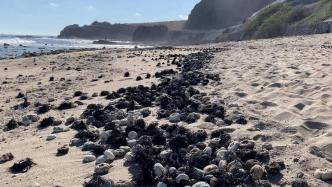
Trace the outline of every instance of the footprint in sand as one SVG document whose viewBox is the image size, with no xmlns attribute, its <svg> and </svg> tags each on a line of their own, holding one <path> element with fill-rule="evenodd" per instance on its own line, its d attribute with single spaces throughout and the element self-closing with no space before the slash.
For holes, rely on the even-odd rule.
<svg viewBox="0 0 332 187">
<path fill-rule="evenodd" d="M 269 87 L 274 88 L 281 88 L 282 86 L 282 84 L 280 83 L 272 83 L 274 84 L 270 84 Z"/>
<path fill-rule="evenodd" d="M 242 98 L 247 96 L 249 94 L 242 92 L 235 92 L 235 96 L 236 94 L 237 96 Z"/>
<path fill-rule="evenodd" d="M 323 94 L 322 96 L 321 94 L 321 99 L 323 102 L 327 102 L 327 100 L 331 98 L 331 95 L 327 94 Z"/>
<path fill-rule="evenodd" d="M 256 87 L 257 87 L 261 84 L 257 83 L 252 83 L 251 86 Z"/>
<path fill-rule="evenodd" d="M 260 103 L 262 106 L 267 107 L 272 107 L 279 106 L 277 104 L 269 101 L 264 101 Z"/>
<path fill-rule="evenodd" d="M 332 162 L 332 144 L 328 144 L 328 145 L 323 146 L 320 150 L 324 155 L 327 160 L 331 162 Z"/>
<path fill-rule="evenodd" d="M 285 111 L 287 112 L 282 112 L 276 115 L 274 118 L 276 120 L 283 123 L 288 123 L 296 119 L 297 117 L 297 116 L 290 112 L 289 112 Z"/>
</svg>

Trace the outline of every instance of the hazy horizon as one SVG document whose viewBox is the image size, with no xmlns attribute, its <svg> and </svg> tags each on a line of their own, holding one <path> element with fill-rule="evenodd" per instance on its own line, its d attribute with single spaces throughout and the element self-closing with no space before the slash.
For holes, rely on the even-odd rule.
<svg viewBox="0 0 332 187">
<path fill-rule="evenodd" d="M 0 16 L 8 18 L 1 21 L 0 26 L 0 34 L 23 35 L 33 35 L 56 36 L 66 26 L 72 24 L 86 25 L 90 24 L 94 21 L 106 21 L 112 23 L 131 23 L 152 22 L 181 20 L 185 20 L 194 6 L 200 0 L 184 0 L 180 2 L 177 0 L 162 1 L 148 0 L 120 0 L 122 1 L 114 0 L 40 0 L 2 0 L 0 10 Z"/>
</svg>

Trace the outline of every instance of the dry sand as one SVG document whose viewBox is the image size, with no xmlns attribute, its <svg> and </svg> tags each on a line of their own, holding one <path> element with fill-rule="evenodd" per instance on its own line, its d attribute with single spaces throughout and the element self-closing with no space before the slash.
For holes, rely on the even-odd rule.
<svg viewBox="0 0 332 187">
<path fill-rule="evenodd" d="M 284 160 L 286 167 L 280 180 L 276 179 L 276 186 L 281 183 L 289 184 L 296 176 L 297 172 L 303 172 L 306 178 L 312 186 L 329 186 L 330 184 L 314 178 L 312 173 L 318 168 L 327 168 L 332 169 L 332 163 L 327 160 L 332 160 L 332 74 L 332 34 L 298 37 L 204 45 L 201 47 L 221 47 L 229 49 L 217 54 L 206 70 L 218 73 L 222 78 L 221 83 L 200 88 L 208 93 L 210 97 L 216 100 L 223 100 L 229 110 L 238 111 L 254 118 L 258 118 L 266 122 L 261 124 L 233 125 L 229 128 L 235 129 L 231 136 L 256 138 L 262 135 L 273 145 L 272 158 Z M 34 113 L 33 107 L 22 110 L 13 110 L 12 107 L 23 101 L 15 98 L 18 92 L 28 93 L 29 102 L 50 103 L 55 106 L 65 100 L 76 101 L 72 97 L 74 92 L 78 90 L 92 94 L 103 90 L 114 91 L 122 87 L 135 86 L 141 84 L 148 85 L 158 80 L 154 78 L 135 81 L 136 76 L 140 75 L 144 78 L 146 73 L 153 73 L 169 67 L 165 64 L 160 67 L 156 67 L 157 62 L 165 62 L 164 60 L 152 61 L 161 54 L 175 53 L 186 54 L 192 51 L 185 47 L 173 51 L 163 50 L 146 50 L 139 56 L 134 55 L 140 51 L 120 50 L 105 50 L 86 52 L 79 52 L 20 59 L 0 61 L 0 124 L 3 125 L 12 118 L 20 119 L 22 115 Z M 51 128 L 44 130 L 37 130 L 37 122 L 27 127 L 23 127 L 7 132 L 0 131 L 0 155 L 10 152 L 15 156 L 14 160 L 0 165 L 0 186 L 26 186 L 35 182 L 43 186 L 82 186 L 84 180 L 91 176 L 94 168 L 93 163 L 87 164 L 82 164 L 82 158 L 86 154 L 77 148 L 71 148 L 68 155 L 61 157 L 54 156 L 57 148 L 68 143 L 75 133 L 71 131 L 59 134 L 56 139 L 49 142 L 45 140 L 47 135 L 52 132 Z M 40 117 L 51 116 L 64 120 L 70 116 L 78 117 L 89 103 L 108 103 L 105 99 L 98 97 L 90 100 L 82 101 L 85 105 L 63 112 L 54 110 Z M 31 158 L 38 164 L 26 173 L 14 175 L 8 172 L 8 168 L 16 161 L 27 157 Z M 121 160 L 115 162 L 108 177 L 117 180 L 129 180 L 131 176 Z M 317 146 L 322 152 L 325 158 L 321 158 L 310 153 L 310 147 Z M 215 128 L 201 121 L 189 127 L 206 129 Z M 131 78 L 124 78 L 123 74 L 128 70 L 131 74 Z M 257 144 L 263 144 L 262 139 L 257 139 Z M 51 76 L 56 79 L 52 82 L 48 81 Z"/>
<path fill-rule="evenodd" d="M 312 178 L 313 172 L 318 168 L 327 168 L 332 169 L 332 163 L 326 160 L 332 161 L 332 55 L 332 34 L 310 36 L 272 39 L 252 41 L 224 43 L 216 46 L 230 49 L 218 54 L 210 65 L 210 70 L 219 73 L 222 79 L 221 84 L 207 89 L 214 94 L 215 99 L 221 99 L 233 110 L 241 111 L 247 115 L 269 121 L 258 131 L 248 131 L 243 128 L 234 134 L 251 137 L 261 134 L 271 136 L 271 142 L 275 149 L 275 158 L 284 160 L 288 169 L 283 173 L 288 180 L 293 177 L 299 172 L 303 172 L 314 186 L 329 186 L 329 183 L 323 183 Z M 318 157 L 309 153 L 312 146 L 318 146 L 325 158 Z M 294 159 L 299 159 L 295 163 Z"/>
</svg>

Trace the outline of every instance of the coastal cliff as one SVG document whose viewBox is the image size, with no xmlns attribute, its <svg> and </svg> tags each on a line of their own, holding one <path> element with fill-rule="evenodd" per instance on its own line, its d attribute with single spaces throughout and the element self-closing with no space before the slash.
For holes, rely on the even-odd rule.
<svg viewBox="0 0 332 187">
<path fill-rule="evenodd" d="M 283 36 L 328 33 L 332 31 L 332 0 L 202 0 L 193 9 L 187 21 L 178 21 L 130 24 L 113 24 L 106 22 L 95 22 L 90 25 L 81 26 L 77 25 L 71 25 L 64 28 L 60 33 L 59 38 L 74 38 L 95 39 L 122 40 L 149 43 L 159 43 L 182 44 L 242 40 L 261 38 L 269 38 Z"/>
<path fill-rule="evenodd" d="M 250 16 L 255 12 L 276 0 L 214 0 L 203 0 L 196 5 L 189 16 L 188 20 L 185 26 L 186 29 L 197 30 L 203 30 L 220 29 L 225 28 L 239 24 L 241 24 L 246 18 Z"/>
</svg>

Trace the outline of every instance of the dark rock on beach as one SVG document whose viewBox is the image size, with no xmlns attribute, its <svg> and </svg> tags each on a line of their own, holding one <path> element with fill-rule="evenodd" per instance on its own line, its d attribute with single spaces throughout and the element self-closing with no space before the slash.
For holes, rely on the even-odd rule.
<svg viewBox="0 0 332 187">
<path fill-rule="evenodd" d="M 3 154 L 0 158 L 0 164 L 2 164 L 6 162 L 10 161 L 14 159 L 14 157 L 12 153 L 5 153 L 7 154 Z"/>
<path fill-rule="evenodd" d="M 53 117 L 46 117 L 48 118 L 44 118 L 40 123 L 38 126 L 39 129 L 43 129 L 48 127 L 51 126 L 56 126 L 61 124 L 63 122 L 55 120 L 55 118 Z"/>
<path fill-rule="evenodd" d="M 81 91 L 77 91 L 73 93 L 75 94 L 73 96 L 75 97 L 79 97 L 83 95 L 83 92 Z"/>
<path fill-rule="evenodd" d="M 68 145 L 64 145 L 64 146 L 58 148 L 57 151 L 56 155 L 59 156 L 63 156 L 67 154 L 68 154 L 69 150 L 69 149 Z"/>
<path fill-rule="evenodd" d="M 20 91 L 16 97 L 17 98 L 24 98 L 25 96 L 26 95 L 22 93 Z"/>
<path fill-rule="evenodd" d="M 15 120 L 16 119 L 11 119 L 5 126 L 4 130 L 7 131 L 14 130 L 12 129 L 19 128 L 17 127 L 24 125 L 22 123 Z"/>
<path fill-rule="evenodd" d="M 125 72 L 124 75 L 124 77 L 130 77 L 130 73 L 129 72 Z"/>
<path fill-rule="evenodd" d="M 38 107 L 37 112 L 38 114 L 42 114 L 46 113 L 50 110 L 50 106 L 47 104 L 42 104 Z"/>
<path fill-rule="evenodd" d="M 60 110 L 66 110 L 70 109 L 75 108 L 75 107 L 74 103 L 66 101 L 64 102 L 63 102 L 59 105 L 57 109 Z"/>
<path fill-rule="evenodd" d="M 32 160 L 31 158 L 27 158 L 23 160 L 21 160 L 15 163 L 9 168 L 10 172 L 15 173 L 24 173 L 28 171 L 34 164 L 35 166 L 35 164 Z"/>
<path fill-rule="evenodd" d="M 160 83 L 147 87 L 142 86 L 122 88 L 115 92 L 106 92 L 100 95 L 107 95 L 106 99 L 110 100 L 110 104 L 106 106 L 93 104 L 89 104 L 81 116 L 87 123 L 80 120 L 72 122 L 71 127 L 79 132 L 74 136 L 84 143 L 82 151 L 90 151 L 97 157 L 104 154 L 107 148 L 113 149 L 112 157 L 119 158 L 125 157 L 128 162 L 134 161 L 140 168 L 140 172 L 133 177 L 135 185 L 140 186 L 155 185 L 159 182 L 172 186 L 192 185 L 199 181 L 205 182 L 211 186 L 221 186 L 254 185 L 258 182 L 252 179 L 250 174 L 251 168 L 257 164 L 265 167 L 269 175 L 279 173 L 282 168 L 282 162 L 272 162 L 266 165 L 258 160 L 269 156 L 269 151 L 264 152 L 255 147 L 255 143 L 249 140 L 245 140 L 233 143 L 232 136 L 222 129 L 213 131 L 210 136 L 203 130 L 193 132 L 185 127 L 174 124 L 167 124 L 159 125 L 158 122 L 149 124 L 142 118 L 137 116 L 148 117 L 151 112 L 148 107 L 157 107 L 157 119 L 166 118 L 176 123 L 182 121 L 190 124 L 197 122 L 202 114 L 209 115 L 210 121 L 215 123 L 215 119 L 225 120 L 226 110 L 222 104 L 201 99 L 206 95 L 195 88 L 197 84 L 205 85 L 212 81 L 220 81 L 219 77 L 209 73 L 200 71 L 211 58 L 212 53 L 204 51 L 185 56 L 182 62 L 178 64 L 181 68 L 180 72 L 169 70 L 158 72 L 155 76 L 160 79 Z M 239 115 L 235 116 L 228 116 L 230 123 L 247 124 L 247 120 L 244 116 Z M 109 184 L 106 180 L 94 176 L 86 185 Z M 102 128 L 106 131 L 100 134 L 98 130 L 91 130 L 95 127 Z M 129 146 L 127 151 L 121 148 Z M 170 172 L 166 172 L 166 168 L 170 168 Z M 141 110 L 141 106 L 146 107 Z"/>
<path fill-rule="evenodd" d="M 86 187 L 110 187 L 114 186 L 114 185 L 113 181 L 107 180 L 103 178 L 100 176 L 94 175 L 89 181 L 85 182 L 83 186 Z"/>
</svg>

